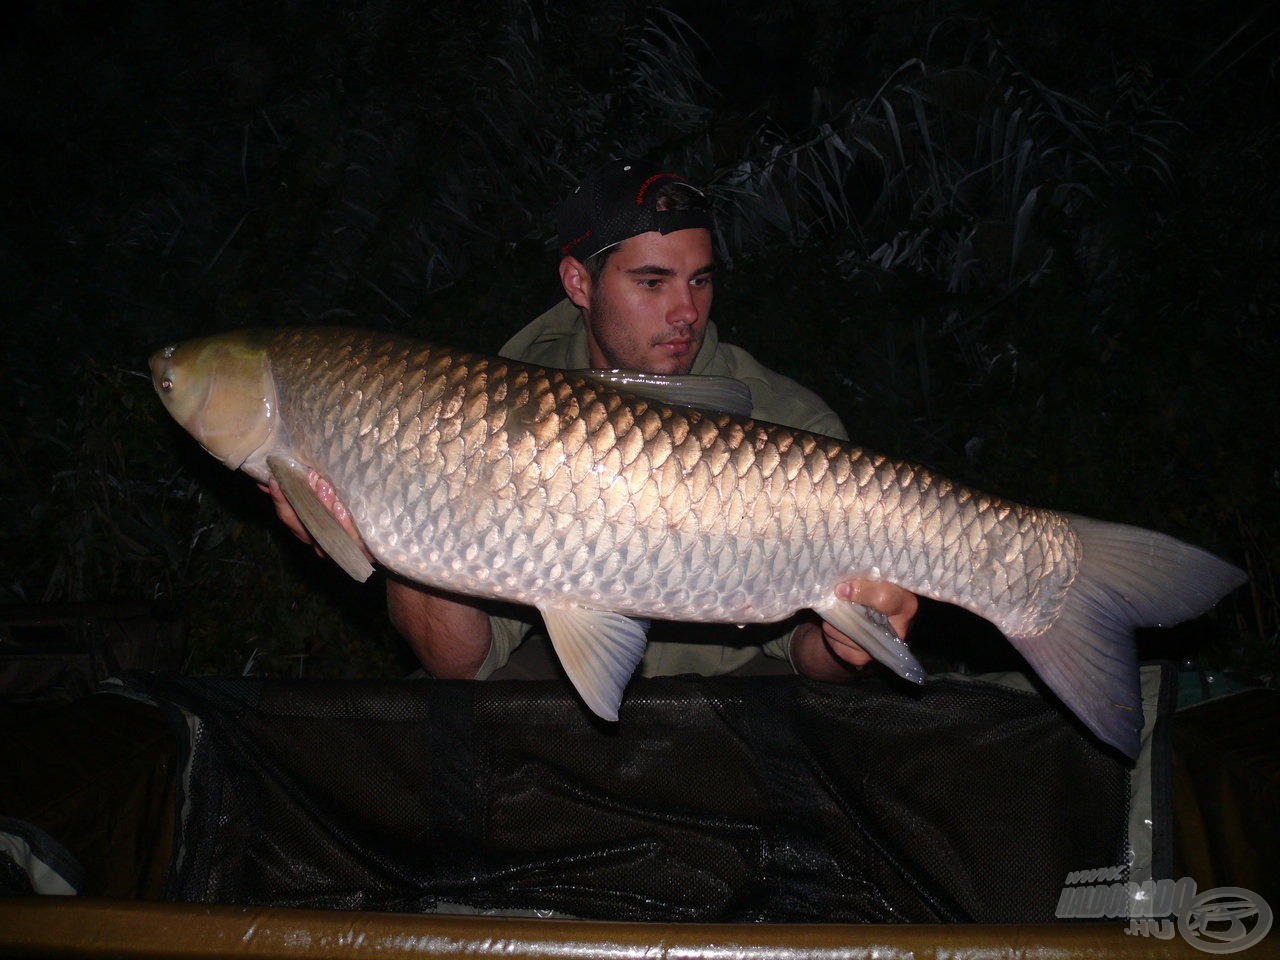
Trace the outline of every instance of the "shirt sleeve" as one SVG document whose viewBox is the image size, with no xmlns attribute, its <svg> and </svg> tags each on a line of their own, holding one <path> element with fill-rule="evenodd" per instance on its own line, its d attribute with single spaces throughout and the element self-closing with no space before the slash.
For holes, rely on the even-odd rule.
<svg viewBox="0 0 1280 960">
<path fill-rule="evenodd" d="M 494 615 L 490 615 L 491 643 L 485 659 L 477 671 L 474 679 L 481 680 L 489 678 L 494 672 L 506 664 L 515 650 L 525 638 L 534 625 L 530 622 L 520 619 Z"/>
<path fill-rule="evenodd" d="M 794 634 L 799 625 L 797 624 L 783 634 L 768 641 L 762 645 L 761 650 L 764 655 L 774 659 L 786 660 L 792 668 L 793 673 L 799 673 L 791 656 L 791 647 Z"/>
<path fill-rule="evenodd" d="M 825 401 L 815 393 L 794 380 L 765 367 L 743 349 L 722 343 L 715 367 L 708 371 L 742 380 L 751 389 L 753 400 L 753 416 L 758 419 L 847 441 L 850 437 L 841 420 Z"/>
</svg>

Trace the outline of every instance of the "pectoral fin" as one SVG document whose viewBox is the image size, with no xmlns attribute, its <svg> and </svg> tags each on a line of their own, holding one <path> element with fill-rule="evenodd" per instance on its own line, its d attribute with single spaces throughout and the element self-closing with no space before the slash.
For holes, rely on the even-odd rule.
<svg viewBox="0 0 1280 960">
<path fill-rule="evenodd" d="M 904 642 L 894 634 L 884 616 L 860 604 L 851 603 L 833 596 L 821 604 L 812 607 L 820 616 L 856 642 L 872 657 L 902 677 L 916 683 L 922 683 L 927 674 Z"/>
<path fill-rule="evenodd" d="M 563 667 L 587 706 L 602 719 L 616 721 L 623 690 L 643 655 L 646 644 L 647 623 L 609 612 L 572 605 L 539 607 L 553 646 Z"/>
<path fill-rule="evenodd" d="M 307 481 L 307 469 L 295 461 L 277 456 L 271 456 L 267 458 L 267 466 L 305 528 L 319 546 L 349 575 L 360 582 L 366 581 L 373 572 L 373 568 L 357 544 L 314 493 Z"/>
</svg>

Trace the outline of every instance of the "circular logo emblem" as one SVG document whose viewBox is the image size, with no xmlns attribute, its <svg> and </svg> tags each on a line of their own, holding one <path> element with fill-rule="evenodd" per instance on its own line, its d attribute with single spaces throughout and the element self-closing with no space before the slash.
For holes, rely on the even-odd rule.
<svg viewBox="0 0 1280 960">
<path fill-rule="evenodd" d="M 1200 893 L 1187 904 L 1179 916 L 1178 931 L 1191 945 L 1204 952 L 1215 954 L 1229 954 L 1244 950 L 1262 940 L 1270 929 L 1273 919 L 1271 908 L 1261 897 L 1249 890 L 1237 887 L 1218 887 Z M 1252 920 L 1251 928 L 1245 924 Z"/>
</svg>

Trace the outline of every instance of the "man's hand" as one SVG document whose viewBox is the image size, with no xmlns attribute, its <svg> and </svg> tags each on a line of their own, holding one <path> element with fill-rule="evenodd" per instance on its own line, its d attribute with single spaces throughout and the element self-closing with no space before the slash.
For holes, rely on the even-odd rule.
<svg viewBox="0 0 1280 960">
<path fill-rule="evenodd" d="M 891 627 L 900 639 L 906 638 L 919 605 L 917 595 L 886 581 L 852 580 L 837 584 L 836 593 L 839 598 L 863 605 L 887 617 Z M 853 643 L 842 633 L 831 628 L 828 635 L 838 638 L 838 642 Z"/>
<path fill-rule="evenodd" d="M 336 495 L 331 485 L 314 470 L 308 470 L 308 484 L 317 497 L 358 545 L 372 564 L 374 559 L 352 521 L 346 507 Z M 282 492 L 275 479 L 271 478 L 267 485 L 259 484 L 259 488 L 271 496 L 278 516 L 296 537 L 304 543 L 313 544 L 313 539 L 306 530 L 294 509 Z M 322 557 L 327 556 L 317 544 L 315 548 L 317 554 Z"/>
<path fill-rule="evenodd" d="M 791 659 L 798 673 L 812 679 L 840 682 L 852 680 L 852 668 L 859 668 L 870 662 L 871 657 L 850 638 L 825 621 L 801 624 L 793 633 L 791 645 Z M 886 616 L 891 627 L 900 638 L 905 638 L 918 608 L 918 599 L 915 594 L 889 583 L 881 581 L 852 580 L 838 584 L 835 594 L 842 599 L 864 605 Z"/>
</svg>

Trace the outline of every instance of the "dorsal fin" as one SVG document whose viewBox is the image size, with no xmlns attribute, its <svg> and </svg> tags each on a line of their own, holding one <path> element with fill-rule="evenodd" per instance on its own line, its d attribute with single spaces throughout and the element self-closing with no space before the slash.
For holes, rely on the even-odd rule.
<svg viewBox="0 0 1280 960">
<path fill-rule="evenodd" d="M 590 369 L 567 371 L 568 375 L 596 381 L 618 390 L 626 391 L 666 405 L 692 407 L 711 412 L 725 412 L 738 416 L 750 416 L 752 411 L 752 397 L 749 385 L 731 377 L 692 375 L 662 375 L 622 369 L 604 370 Z"/>
</svg>

